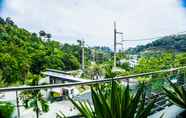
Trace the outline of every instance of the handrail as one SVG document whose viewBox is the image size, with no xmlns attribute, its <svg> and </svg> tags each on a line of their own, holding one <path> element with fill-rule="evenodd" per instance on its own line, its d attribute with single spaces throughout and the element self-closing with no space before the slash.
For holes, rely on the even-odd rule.
<svg viewBox="0 0 186 118">
<path fill-rule="evenodd" d="M 70 83 L 54 84 L 44 85 L 32 86 L 16 87 L 12 87 L 0 88 L 0 92 L 13 91 L 29 90 L 43 89 L 50 88 L 65 87 L 73 86 L 82 85 L 91 85 L 99 83 L 108 83 L 114 80 L 120 80 L 132 78 L 137 77 L 149 75 L 155 74 L 162 73 L 172 72 L 177 70 L 184 69 L 186 68 L 186 66 L 182 66 L 184 67 L 173 68 L 162 70 L 150 72 L 137 74 L 125 76 L 120 77 L 116 77 L 112 79 L 113 78 L 108 79 L 110 78 L 98 80 L 92 80 L 85 82 L 76 82 Z"/>
</svg>

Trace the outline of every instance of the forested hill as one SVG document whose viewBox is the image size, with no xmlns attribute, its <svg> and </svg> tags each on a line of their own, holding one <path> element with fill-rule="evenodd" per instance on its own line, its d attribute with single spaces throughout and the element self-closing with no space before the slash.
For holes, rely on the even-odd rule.
<svg viewBox="0 0 186 118">
<path fill-rule="evenodd" d="M 38 78 L 41 72 L 45 70 L 46 68 L 50 68 L 62 70 L 75 70 L 80 69 L 81 51 L 81 45 L 77 43 L 72 45 L 70 44 L 63 44 L 53 40 L 51 34 L 46 32 L 42 30 L 38 33 L 32 33 L 24 29 L 17 26 L 11 18 L 4 19 L 0 17 L 0 82 L 9 83 L 7 84 L 14 83 L 24 83 L 27 79 L 32 78 Z M 94 54 L 98 63 L 102 63 L 105 60 L 109 60 L 111 57 L 111 50 L 106 47 L 97 47 L 98 52 L 97 50 Z M 92 59 L 93 52 L 91 48 L 85 48 L 85 64 L 88 65 Z M 4 85 L 6 84 L 1 84 Z"/>
<path fill-rule="evenodd" d="M 182 34 L 182 35 L 171 36 L 167 36 L 157 40 L 153 41 L 153 42 L 146 45 L 145 45 L 138 46 L 134 48 L 130 48 L 127 50 L 127 54 L 128 53 L 136 54 L 140 52 L 153 50 L 154 52 L 154 50 L 159 51 L 175 51 L 182 52 L 186 51 L 186 34 Z"/>
<path fill-rule="evenodd" d="M 51 68 L 65 70 L 70 70 L 79 69 L 80 65 L 79 58 L 78 56 L 71 52 L 66 52 L 62 50 L 62 46 L 63 45 L 58 42 L 51 40 L 51 34 L 41 31 L 38 34 L 34 33 L 30 33 L 30 32 L 15 25 L 15 24 L 10 18 L 4 19 L 0 18 L 0 81 L 4 81 L 6 83 L 24 82 L 27 78 L 38 76 L 40 72 L 46 69 L 47 68 Z M 79 53 L 78 51 L 80 51 L 80 47 L 76 46 L 79 47 L 75 50 Z"/>
</svg>

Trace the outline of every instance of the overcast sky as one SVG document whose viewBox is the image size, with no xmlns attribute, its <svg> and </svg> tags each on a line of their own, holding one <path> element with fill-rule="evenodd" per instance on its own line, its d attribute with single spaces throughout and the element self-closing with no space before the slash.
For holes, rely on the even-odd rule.
<svg viewBox="0 0 186 118">
<path fill-rule="evenodd" d="M 176 33 L 177 32 L 186 31 L 186 11 L 181 4 L 180 0 L 5 0 L 0 15 L 4 17 L 10 16 L 19 26 L 29 30 L 33 32 L 39 32 L 40 30 L 44 30 L 52 34 L 55 39 L 64 42 L 74 43 L 78 40 L 83 38 L 89 46 L 102 45 L 112 47 L 113 45 L 113 21 L 117 21 L 117 27 L 119 31 L 124 32 L 124 39 L 130 40 L 148 38 L 170 34 Z M 124 42 L 124 48 L 133 47 L 140 44 L 144 44 L 148 41 L 141 41 L 139 42 Z M 118 40 L 120 38 L 118 35 Z"/>
</svg>

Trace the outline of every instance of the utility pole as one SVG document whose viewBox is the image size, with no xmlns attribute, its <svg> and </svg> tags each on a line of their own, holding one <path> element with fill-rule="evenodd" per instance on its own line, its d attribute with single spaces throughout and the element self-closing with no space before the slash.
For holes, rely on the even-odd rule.
<svg viewBox="0 0 186 118">
<path fill-rule="evenodd" d="M 85 67 L 85 63 L 84 59 L 85 59 L 84 55 L 85 51 L 84 49 L 85 45 L 85 41 L 83 40 L 77 40 L 77 41 L 79 44 L 81 48 L 81 54 L 80 58 L 81 62 L 81 70 L 84 71 Z"/>
<path fill-rule="evenodd" d="M 95 65 L 96 62 L 96 49 L 94 47 L 92 50 L 92 60 Z"/>
<path fill-rule="evenodd" d="M 114 22 L 114 63 L 113 67 L 116 67 L 116 44 L 117 46 L 116 39 L 116 32 L 117 34 L 116 26 L 116 22 Z"/>
<path fill-rule="evenodd" d="M 17 113 L 17 118 L 20 118 L 20 114 L 19 103 L 18 91 L 16 91 L 16 101 Z"/>
<path fill-rule="evenodd" d="M 85 44 L 84 40 L 81 41 L 82 45 L 81 44 L 82 48 L 82 56 L 81 54 L 82 58 L 82 65 L 81 68 L 83 72 L 85 68 L 85 63 L 84 58 L 85 60 L 84 55 L 85 51 L 84 48 L 84 44 Z"/>
<path fill-rule="evenodd" d="M 117 42 L 117 34 L 118 34 L 122 35 L 122 39 L 123 39 L 123 32 L 118 32 L 116 28 L 116 22 L 114 22 L 114 62 L 113 66 L 115 69 L 116 65 L 116 63 L 117 59 L 116 61 L 117 49 L 117 44 L 121 44 L 121 42 Z M 122 47 L 123 49 L 123 46 Z"/>
</svg>

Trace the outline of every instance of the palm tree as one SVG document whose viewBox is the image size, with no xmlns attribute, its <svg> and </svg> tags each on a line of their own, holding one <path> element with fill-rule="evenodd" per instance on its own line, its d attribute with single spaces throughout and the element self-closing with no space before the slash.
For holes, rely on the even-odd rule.
<svg viewBox="0 0 186 118">
<path fill-rule="evenodd" d="M 46 32 L 42 30 L 39 32 L 40 37 L 45 37 L 46 36 Z"/>
<path fill-rule="evenodd" d="M 52 36 L 50 33 L 48 33 L 47 32 L 46 37 L 49 42 Z"/>
<path fill-rule="evenodd" d="M 0 24 L 5 24 L 6 23 L 4 19 L 0 17 Z"/>
<path fill-rule="evenodd" d="M 103 70 L 101 66 L 96 64 L 92 64 L 87 70 L 87 72 L 86 72 L 89 78 L 91 78 L 93 80 L 97 80 L 101 78 L 104 74 Z"/>
<path fill-rule="evenodd" d="M 36 118 L 39 118 L 39 114 L 42 112 L 48 112 L 49 110 L 49 106 L 48 101 L 42 96 L 44 95 L 42 95 L 40 90 L 35 90 L 29 91 L 31 90 L 26 90 L 20 93 L 20 99 L 22 100 L 23 104 L 26 109 L 32 108 L 33 110 L 36 114 Z M 27 83 L 30 85 L 38 85 L 38 83 L 39 77 L 35 75 L 30 75 L 30 78 L 28 78 L 32 80 Z"/>
<path fill-rule="evenodd" d="M 12 25 L 14 25 L 14 21 L 9 17 L 6 18 L 6 23 Z"/>
<path fill-rule="evenodd" d="M 27 109 L 32 108 L 33 110 L 33 112 L 34 110 L 36 114 L 36 118 L 39 118 L 39 114 L 42 112 L 48 112 L 49 110 L 49 108 L 48 101 L 44 99 L 40 91 L 39 90 L 35 90 L 33 91 L 23 91 L 20 95 L 20 97 L 23 102 L 25 108 Z"/>
</svg>

